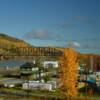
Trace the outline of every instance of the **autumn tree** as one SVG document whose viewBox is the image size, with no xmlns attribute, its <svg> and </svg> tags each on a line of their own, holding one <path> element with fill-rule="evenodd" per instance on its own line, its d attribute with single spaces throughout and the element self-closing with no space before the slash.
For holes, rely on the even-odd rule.
<svg viewBox="0 0 100 100">
<path fill-rule="evenodd" d="M 64 49 L 64 51 L 62 57 L 60 59 L 60 66 L 61 64 L 60 69 L 60 74 L 61 72 L 60 79 L 60 87 L 61 91 L 65 96 L 69 97 L 73 97 L 77 95 L 77 86 L 76 88 L 77 80 L 77 68 L 78 70 L 77 66 L 78 68 L 77 57 L 77 53 L 73 50 L 75 49 L 69 48 L 68 49 Z"/>
</svg>

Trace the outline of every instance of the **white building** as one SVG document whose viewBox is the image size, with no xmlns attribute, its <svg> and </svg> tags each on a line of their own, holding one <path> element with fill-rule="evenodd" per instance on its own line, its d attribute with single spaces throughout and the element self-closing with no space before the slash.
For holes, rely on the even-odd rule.
<svg viewBox="0 0 100 100">
<path fill-rule="evenodd" d="M 53 66 L 51 67 L 57 68 L 58 66 L 58 61 L 44 61 L 44 67 L 48 67 Z"/>
<path fill-rule="evenodd" d="M 37 81 L 31 81 L 23 83 L 22 88 L 25 89 L 36 89 L 47 90 L 51 91 L 53 88 L 52 89 L 52 84 L 48 83 L 40 83 Z"/>
</svg>

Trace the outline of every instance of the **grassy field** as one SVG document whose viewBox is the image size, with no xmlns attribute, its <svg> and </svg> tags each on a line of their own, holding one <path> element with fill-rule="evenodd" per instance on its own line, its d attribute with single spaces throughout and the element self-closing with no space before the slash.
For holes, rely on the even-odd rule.
<svg viewBox="0 0 100 100">
<path fill-rule="evenodd" d="M 41 97 L 37 97 L 33 96 L 32 98 L 32 96 L 28 97 L 29 96 L 25 97 L 27 96 L 21 96 L 23 97 L 15 96 L 7 95 L 5 96 L 0 96 L 0 100 L 100 100 L 100 97 L 78 97 L 75 99 L 76 98 L 68 99 L 63 99 L 51 98 Z"/>
<path fill-rule="evenodd" d="M 55 92 L 45 91 L 37 90 L 29 91 L 30 92 L 28 93 L 33 95 L 29 96 L 31 95 L 27 95 L 28 91 L 22 90 L 10 89 L 5 88 L 7 89 L 1 89 L 0 87 L 0 90 L 6 91 L 7 94 L 0 95 L 0 100 L 69 100 L 64 98 L 65 97 L 58 92 L 60 91 Z M 83 94 L 78 94 L 80 95 L 76 98 L 75 98 L 69 99 L 71 100 L 100 100 L 100 95 L 98 94 L 89 95 Z M 16 94 L 18 95 L 12 93 L 16 93 L 14 92 L 21 94 L 21 93 L 25 93 L 27 94 L 25 95 L 20 95 Z"/>
<path fill-rule="evenodd" d="M 24 97 L 12 96 L 6 95 L 8 96 L 0 96 L 0 100 L 41 100 L 43 99 L 32 97 L 26 97 L 22 96 Z"/>
</svg>

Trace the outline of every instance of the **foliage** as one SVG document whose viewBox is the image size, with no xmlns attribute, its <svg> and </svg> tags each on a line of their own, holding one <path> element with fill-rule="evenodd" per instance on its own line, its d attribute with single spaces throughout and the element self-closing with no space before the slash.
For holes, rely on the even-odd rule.
<svg viewBox="0 0 100 100">
<path fill-rule="evenodd" d="M 49 75 L 45 75 L 44 78 L 44 82 L 46 83 L 51 80 L 51 76 Z"/>
<path fill-rule="evenodd" d="M 41 80 L 41 76 L 42 78 L 41 73 L 42 73 L 44 69 L 43 65 L 44 57 L 42 56 L 37 56 L 35 59 L 35 66 L 38 67 L 39 80 L 40 82 Z"/>
<path fill-rule="evenodd" d="M 60 88 L 62 93 L 68 97 L 71 96 L 69 97 L 73 97 L 77 95 L 77 86 L 76 88 L 77 80 L 77 68 L 78 70 L 77 66 L 78 68 L 77 54 L 73 49 L 69 48 L 67 49 L 65 49 L 63 54 L 61 58 L 60 59 L 60 65 L 61 63 L 60 70 L 60 74 L 61 72 L 60 79 L 60 85 L 61 87 Z"/>
</svg>

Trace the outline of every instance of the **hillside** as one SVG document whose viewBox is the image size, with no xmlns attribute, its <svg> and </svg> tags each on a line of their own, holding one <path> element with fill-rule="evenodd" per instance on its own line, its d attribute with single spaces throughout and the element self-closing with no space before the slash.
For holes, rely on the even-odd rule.
<svg viewBox="0 0 100 100">
<path fill-rule="evenodd" d="M 4 58 L 5 56 L 8 60 L 8 56 L 13 56 L 11 57 L 16 56 L 20 56 L 18 57 L 25 56 L 31 56 L 35 55 L 35 56 L 40 55 L 44 55 L 53 56 L 51 57 L 59 55 L 58 53 L 60 53 L 63 51 L 59 48 L 49 47 L 36 47 L 32 46 L 24 41 L 19 39 L 17 39 L 13 37 L 9 36 L 5 34 L 0 33 L 0 58 L 3 57 Z"/>
<path fill-rule="evenodd" d="M 19 47 L 33 47 L 24 41 L 19 39 L 17 39 L 15 38 L 2 33 L 0 33 L 0 55 L 12 55 L 17 54 L 22 52 L 21 48 Z M 16 49 L 17 47 L 17 51 Z"/>
<path fill-rule="evenodd" d="M 0 47 L 5 46 L 9 47 L 12 46 L 18 47 L 25 46 L 26 47 L 27 46 L 31 46 L 29 44 L 22 40 L 18 39 L 15 38 L 2 33 L 0 33 Z"/>
</svg>

